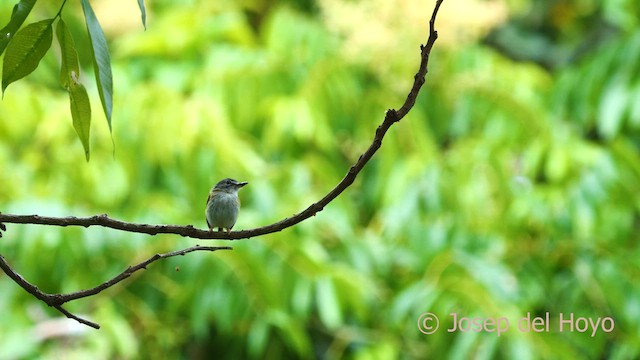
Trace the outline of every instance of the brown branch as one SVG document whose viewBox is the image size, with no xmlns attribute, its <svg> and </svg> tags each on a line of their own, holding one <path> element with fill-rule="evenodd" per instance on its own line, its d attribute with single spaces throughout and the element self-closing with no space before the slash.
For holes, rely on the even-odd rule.
<svg viewBox="0 0 640 360">
<path fill-rule="evenodd" d="M 182 226 L 176 225 L 157 225 L 130 223 L 110 218 L 105 214 L 82 218 L 74 217 L 47 217 L 36 215 L 24 215 L 0 214 L 0 222 L 60 226 L 101 226 L 129 232 L 143 233 L 153 235 L 163 233 L 180 235 L 186 237 L 201 239 L 218 239 L 235 240 L 254 237 L 280 231 L 297 224 L 307 219 L 321 211 L 353 183 L 357 176 L 380 147 L 386 133 L 391 126 L 402 119 L 413 108 L 428 71 L 427 67 L 431 50 L 438 36 L 435 27 L 436 17 L 443 0 L 437 0 L 430 22 L 429 37 L 426 44 L 421 46 L 421 61 L 418 71 L 415 75 L 413 85 L 403 105 L 397 110 L 391 109 L 387 111 L 383 121 L 376 130 L 374 138 L 370 146 L 351 167 L 345 176 L 335 187 L 320 200 L 312 204 L 300 213 L 272 224 L 257 228 L 232 232 L 228 234 L 224 232 L 214 232 L 198 229 L 191 225 Z"/>
<path fill-rule="evenodd" d="M 28 292 L 38 299 L 50 306 L 55 308 L 66 316 L 79 322 L 97 329 L 101 328 L 98 324 L 79 317 L 62 308 L 62 304 L 74 300 L 95 295 L 129 277 L 135 272 L 145 268 L 150 264 L 158 260 L 181 255 L 196 251 L 206 251 L 229 250 L 233 248 L 226 246 L 194 246 L 180 250 L 162 254 L 156 254 L 144 261 L 135 265 L 129 267 L 113 278 L 93 288 L 66 294 L 49 294 L 42 291 L 36 286 L 30 283 L 14 270 L 13 270 L 4 257 L 0 254 L 0 268 L 15 282 Z"/>
<path fill-rule="evenodd" d="M 59 311 L 63 314 L 68 318 L 78 321 L 78 322 L 86 325 L 96 329 L 100 329 L 100 325 L 96 323 L 77 316 L 71 313 L 65 309 L 60 305 L 50 305 Z"/>
</svg>

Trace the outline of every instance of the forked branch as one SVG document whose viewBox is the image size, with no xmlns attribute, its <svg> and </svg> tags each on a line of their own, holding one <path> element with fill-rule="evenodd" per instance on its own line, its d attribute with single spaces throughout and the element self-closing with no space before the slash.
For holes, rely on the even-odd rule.
<svg viewBox="0 0 640 360">
<path fill-rule="evenodd" d="M 36 286 L 30 283 L 14 270 L 10 266 L 4 257 L 0 254 L 0 268 L 13 280 L 24 289 L 35 297 L 60 311 L 66 316 L 89 326 L 99 329 L 98 324 L 76 316 L 70 313 L 61 306 L 65 303 L 74 300 L 95 295 L 129 277 L 134 273 L 142 269 L 146 269 L 148 265 L 158 260 L 181 255 L 196 251 L 206 251 L 229 250 L 233 248 L 226 246 L 195 246 L 172 252 L 161 254 L 156 254 L 144 261 L 129 267 L 113 278 L 93 288 L 66 294 L 49 294 L 42 291 Z"/>
</svg>

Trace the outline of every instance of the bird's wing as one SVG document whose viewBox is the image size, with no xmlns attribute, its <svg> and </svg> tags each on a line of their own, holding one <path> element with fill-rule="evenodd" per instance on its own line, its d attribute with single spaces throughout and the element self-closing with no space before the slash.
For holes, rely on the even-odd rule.
<svg viewBox="0 0 640 360">
<path fill-rule="evenodd" d="M 207 199 L 206 205 L 205 206 L 205 210 L 207 206 L 208 207 L 209 202 L 212 196 L 212 192 L 210 192 Z M 207 224 L 207 225 L 211 230 L 211 226 L 206 215 L 206 209 L 205 211 L 205 217 Z"/>
</svg>

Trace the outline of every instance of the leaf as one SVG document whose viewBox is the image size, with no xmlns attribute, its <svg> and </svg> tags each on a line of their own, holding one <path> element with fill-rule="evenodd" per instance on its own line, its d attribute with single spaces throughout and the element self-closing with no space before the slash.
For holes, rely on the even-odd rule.
<svg viewBox="0 0 640 360">
<path fill-rule="evenodd" d="M 88 0 L 82 0 L 82 7 L 84 12 L 87 29 L 89 35 L 93 58 L 94 68 L 99 93 L 103 109 L 108 122 L 110 131 L 112 131 L 111 121 L 113 88 L 112 90 L 112 76 L 110 58 L 108 47 L 103 31 L 92 9 Z"/>
<path fill-rule="evenodd" d="M 61 18 L 56 25 L 56 34 L 61 50 L 61 57 L 60 82 L 61 86 L 68 90 L 71 83 L 77 83 L 80 74 L 79 67 L 78 57 L 71 34 L 63 20 Z"/>
<path fill-rule="evenodd" d="M 23 29 L 17 32 L 12 40 L 7 47 L 3 62 L 2 85 L 2 92 L 4 92 L 8 85 L 28 75 L 36 69 L 40 61 L 51 45 L 53 36 L 52 25 L 53 19 L 49 19 L 30 24 Z"/>
<path fill-rule="evenodd" d="M 36 1 L 37 0 L 22 0 L 14 6 L 10 21 L 7 24 L 7 25 L 0 30 L 0 56 L 3 52 L 32 9 Z"/>
<path fill-rule="evenodd" d="M 90 143 L 89 139 L 90 133 L 91 113 L 89 97 L 85 88 L 81 83 L 71 82 L 69 87 L 70 107 L 73 121 L 73 125 L 81 141 L 84 148 L 86 160 L 89 161 L 90 153 L 89 147 Z"/>
<path fill-rule="evenodd" d="M 79 81 L 80 72 L 79 67 L 78 57 L 71 34 L 64 21 L 60 19 L 57 24 L 56 29 L 56 34 L 61 50 L 60 84 L 69 91 L 72 118 L 74 127 L 83 145 L 85 152 L 86 160 L 89 161 L 90 151 L 89 145 L 91 112 L 89 99 L 85 88 Z"/>
<path fill-rule="evenodd" d="M 138 0 L 138 4 L 141 12 L 141 18 L 144 29 L 146 30 L 146 11 L 145 7 L 144 0 Z"/>
</svg>

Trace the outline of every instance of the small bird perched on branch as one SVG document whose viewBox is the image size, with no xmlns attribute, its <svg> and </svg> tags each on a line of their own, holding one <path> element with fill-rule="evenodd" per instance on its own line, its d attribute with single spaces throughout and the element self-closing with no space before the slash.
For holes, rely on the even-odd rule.
<svg viewBox="0 0 640 360">
<path fill-rule="evenodd" d="M 249 182 L 239 182 L 230 178 L 225 178 L 217 183 L 211 190 L 208 197 L 205 212 L 207 224 L 210 231 L 217 227 L 219 231 L 225 231 L 230 233 L 237 220 L 240 207 L 240 201 L 238 197 L 238 191 Z"/>
</svg>

